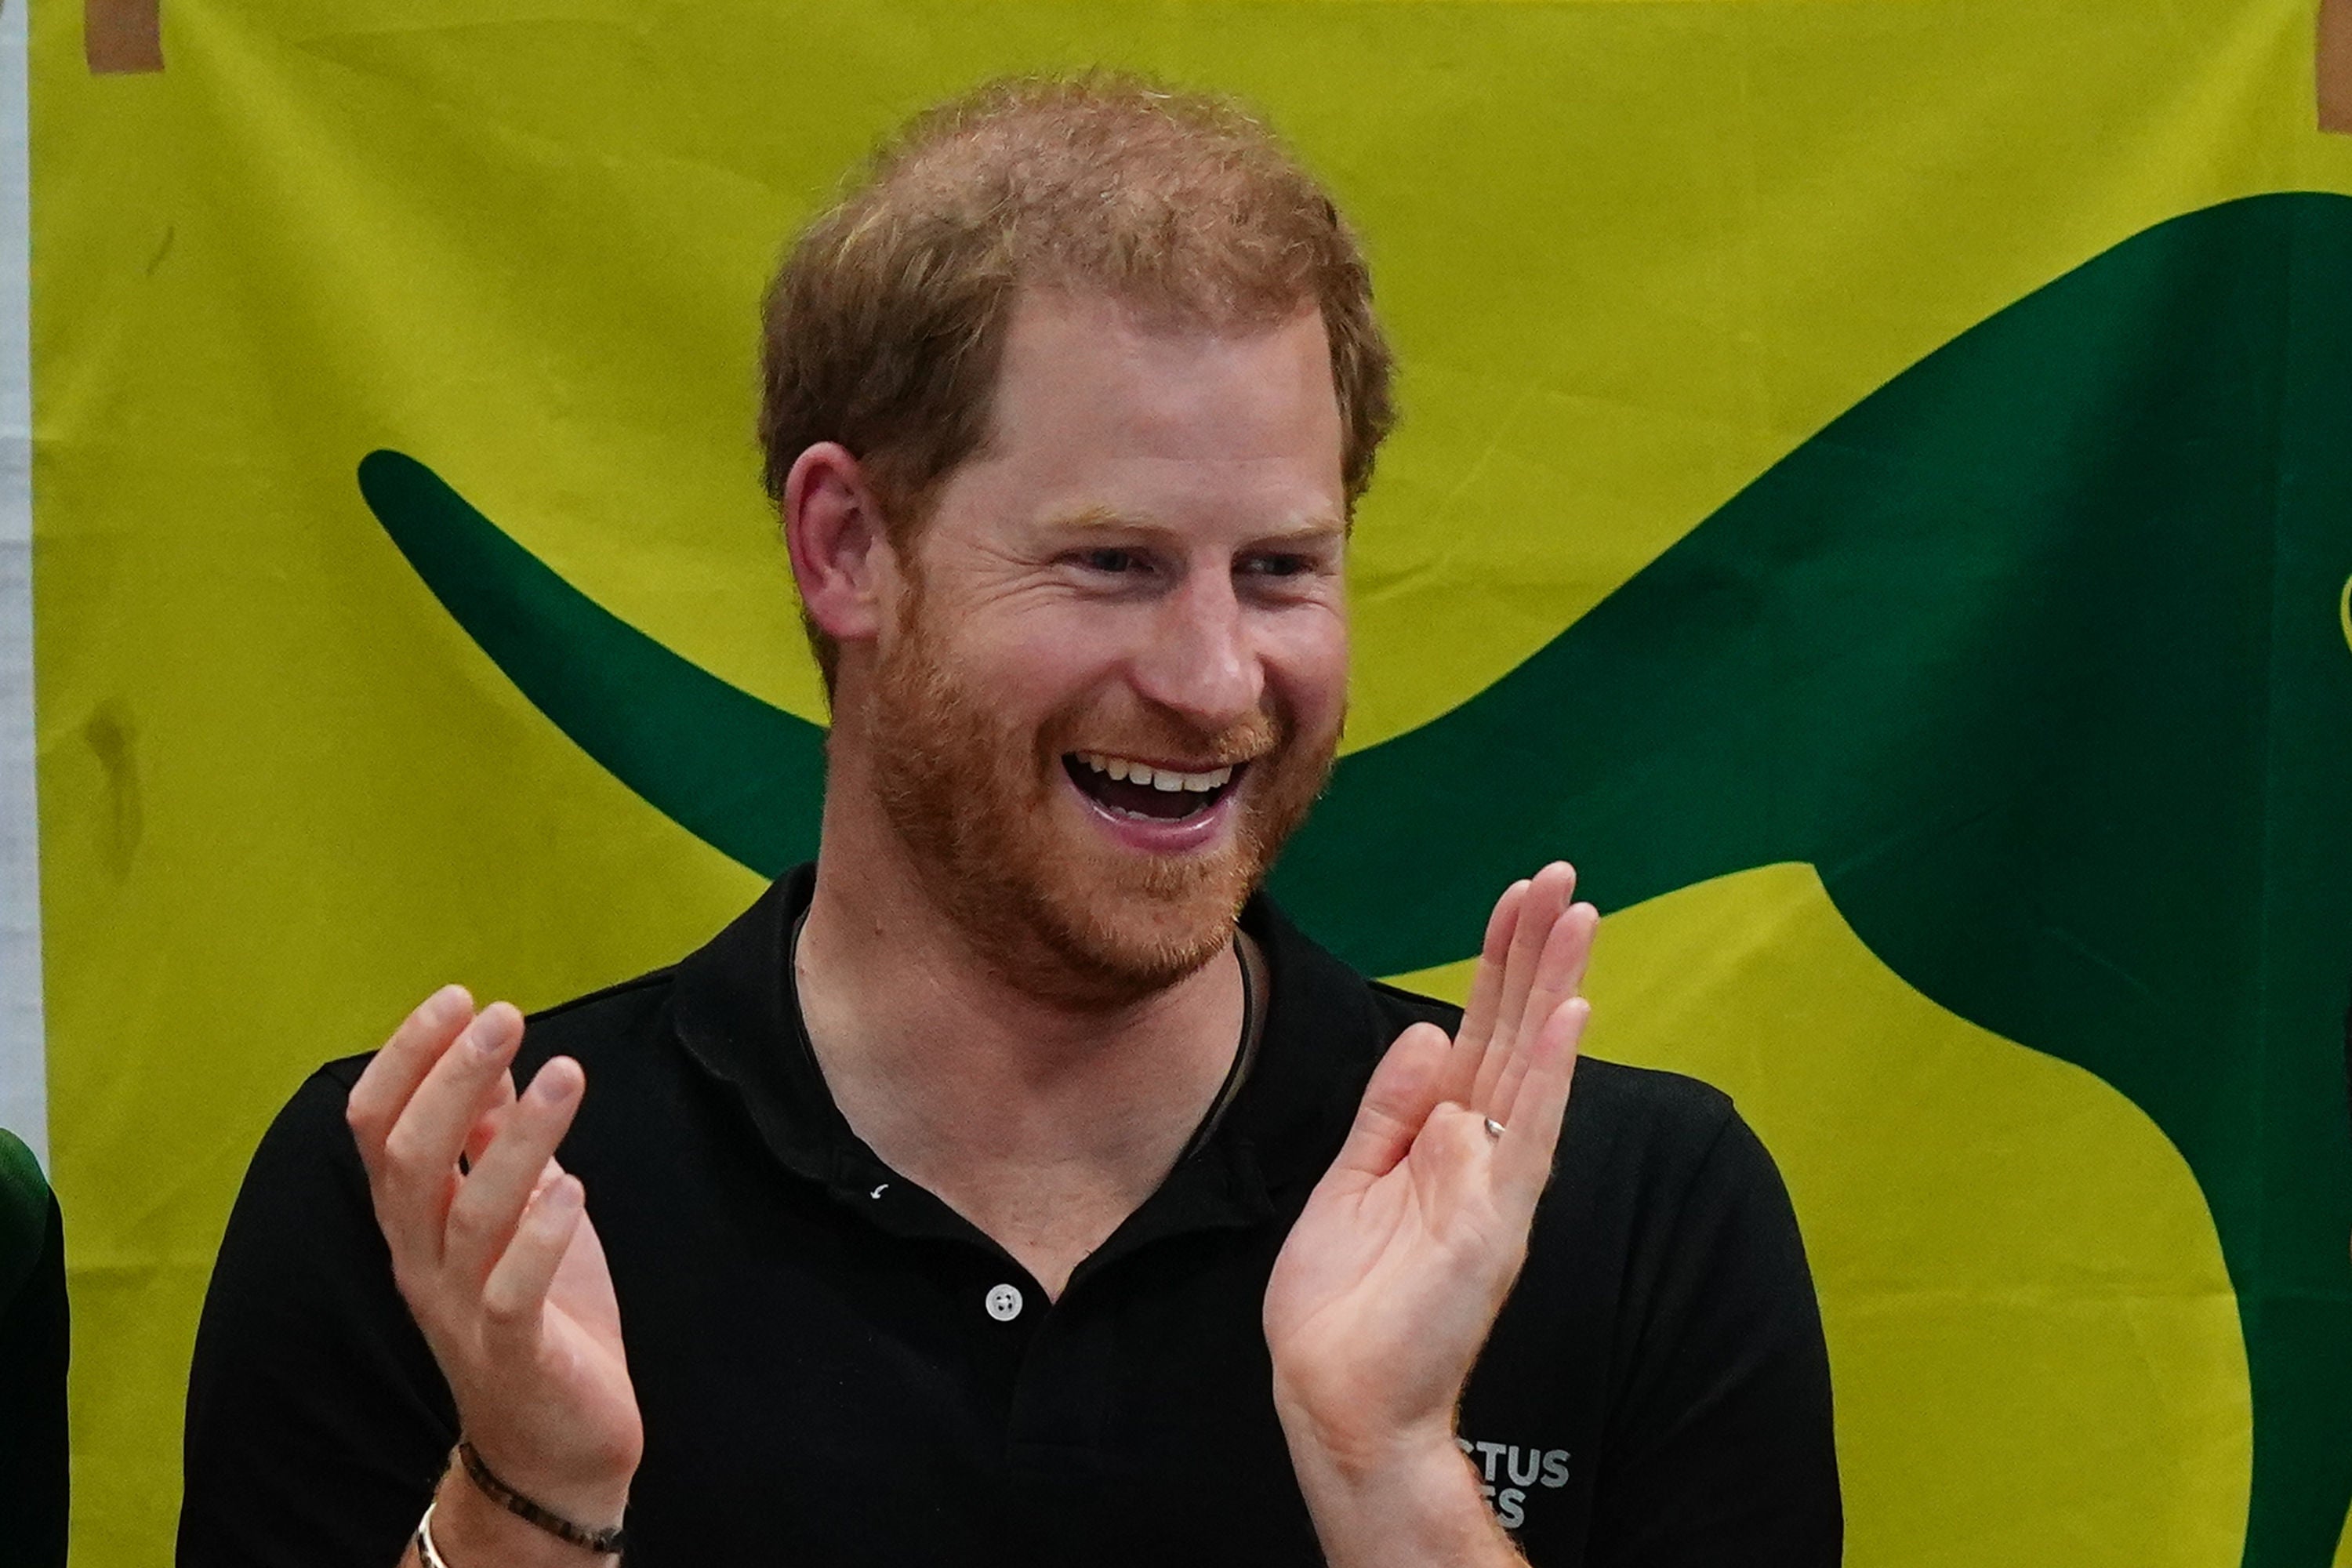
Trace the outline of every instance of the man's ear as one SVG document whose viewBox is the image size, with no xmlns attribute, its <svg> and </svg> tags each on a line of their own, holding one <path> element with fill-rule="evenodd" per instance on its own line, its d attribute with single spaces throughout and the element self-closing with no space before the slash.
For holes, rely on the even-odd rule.
<svg viewBox="0 0 2352 1568">
<path fill-rule="evenodd" d="M 790 471 L 782 500 L 782 523 L 792 568 L 806 612 L 817 627 L 841 644 L 875 637 L 884 617 L 885 578 L 894 562 L 883 515 L 874 490 L 857 459 L 841 445 L 825 441 L 803 450 Z"/>
</svg>

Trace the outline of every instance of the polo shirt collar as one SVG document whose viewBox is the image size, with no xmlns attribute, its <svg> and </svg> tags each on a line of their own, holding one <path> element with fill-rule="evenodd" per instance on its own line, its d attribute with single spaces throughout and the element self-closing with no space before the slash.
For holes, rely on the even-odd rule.
<svg viewBox="0 0 2352 1568">
<path fill-rule="evenodd" d="M 1362 979 L 1299 932 L 1263 893 L 1245 905 L 1241 921 L 1267 958 L 1267 1010 L 1258 1057 L 1216 1130 L 1088 1264 L 1175 1231 L 1254 1224 L 1327 1168 L 1349 1126 L 1370 1067 L 1386 1043 L 1370 988 Z M 789 950 L 790 933 L 814 895 L 814 866 L 804 864 L 778 879 L 747 911 L 678 966 L 673 993 L 677 1038 L 701 1068 L 738 1098 L 765 1146 L 785 1167 L 896 1232 L 971 1238 L 976 1234 L 962 1218 L 910 1184 L 887 1202 L 874 1196 L 877 1184 L 898 1181 L 845 1122 L 802 1031 Z"/>
</svg>

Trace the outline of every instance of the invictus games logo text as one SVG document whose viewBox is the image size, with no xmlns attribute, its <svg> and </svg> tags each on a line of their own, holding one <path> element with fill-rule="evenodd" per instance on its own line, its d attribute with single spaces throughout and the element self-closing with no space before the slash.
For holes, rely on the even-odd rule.
<svg viewBox="0 0 2352 1568">
<path fill-rule="evenodd" d="M 1484 1495 L 1494 1508 L 1500 1524 L 1513 1530 L 1525 1523 L 1525 1504 L 1531 1488 L 1555 1489 L 1564 1487 L 1570 1479 L 1570 1451 L 1562 1448 L 1540 1449 L 1457 1437 L 1457 1444 L 1480 1472 Z"/>
</svg>

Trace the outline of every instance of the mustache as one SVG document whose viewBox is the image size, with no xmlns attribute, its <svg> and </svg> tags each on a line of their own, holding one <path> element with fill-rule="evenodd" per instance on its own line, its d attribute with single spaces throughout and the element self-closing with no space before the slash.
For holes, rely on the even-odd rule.
<svg viewBox="0 0 2352 1568">
<path fill-rule="evenodd" d="M 1244 721 L 1211 731 L 1172 714 L 1156 714 L 1131 724 L 1074 729 L 1053 746 L 1056 754 L 1088 752 L 1142 760 L 1185 763 L 1206 769 L 1254 762 L 1282 750 L 1291 739 L 1293 727 L 1277 714 L 1262 711 Z"/>
</svg>

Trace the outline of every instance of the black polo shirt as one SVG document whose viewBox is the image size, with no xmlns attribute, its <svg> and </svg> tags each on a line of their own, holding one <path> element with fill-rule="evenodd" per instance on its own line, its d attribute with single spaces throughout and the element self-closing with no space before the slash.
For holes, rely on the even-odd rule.
<svg viewBox="0 0 2352 1568">
<path fill-rule="evenodd" d="M 1261 1047 L 1227 1114 L 1051 1300 L 1016 1261 L 932 1194 L 886 1167 L 844 1122 L 801 1030 L 786 940 L 814 883 L 803 868 L 685 963 L 535 1016 L 517 1076 L 560 1052 L 583 1063 L 590 1089 L 561 1157 L 583 1180 L 613 1274 L 647 1441 L 626 1524 L 644 1568 L 854 1563 L 1307 1564 L 1320 1560 L 1274 1410 L 1259 1311 L 1272 1261 L 1308 1191 L 1335 1155 L 1377 1056 L 1412 1021 L 1455 1022 L 1454 1008 L 1363 980 L 1301 935 L 1263 898 L 1243 920 L 1267 956 L 1270 993 Z M 1828 1368 L 1814 1296 L 1789 1201 L 1769 1157 L 1722 1095 L 1690 1079 L 1588 1059 L 1580 1066 L 1553 1184 L 1539 1210 L 1526 1269 L 1468 1385 L 1458 1433 L 1533 1564 L 1801 1565 L 1836 1563 L 1842 1539 Z M 234 1212 L 207 1297 L 190 1382 L 182 1563 L 391 1568 L 457 1436 L 448 1392 L 398 1295 L 341 1108 L 364 1057 L 324 1067 L 299 1090 L 259 1147 Z"/>
</svg>

